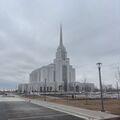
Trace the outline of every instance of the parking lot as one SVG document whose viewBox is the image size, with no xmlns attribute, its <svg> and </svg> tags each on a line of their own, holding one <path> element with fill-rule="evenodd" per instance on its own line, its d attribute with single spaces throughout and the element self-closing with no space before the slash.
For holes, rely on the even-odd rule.
<svg viewBox="0 0 120 120">
<path fill-rule="evenodd" d="M 0 102 L 0 120 L 64 120 L 62 119 L 67 120 L 83 120 L 83 119 L 70 115 L 50 109 L 40 106 L 35 105 L 31 103 L 23 101 L 8 101 L 4 102 Z"/>
</svg>

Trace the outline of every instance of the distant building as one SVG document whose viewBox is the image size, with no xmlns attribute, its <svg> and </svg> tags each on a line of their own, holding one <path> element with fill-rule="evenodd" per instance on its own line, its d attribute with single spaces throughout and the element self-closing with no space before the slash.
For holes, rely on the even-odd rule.
<svg viewBox="0 0 120 120">
<path fill-rule="evenodd" d="M 28 93 L 37 91 L 41 92 L 48 91 L 46 92 L 57 91 L 66 91 L 64 92 L 70 91 L 74 91 L 73 87 L 74 89 L 75 87 L 76 91 L 80 91 L 82 88 L 82 84 L 78 82 L 75 81 L 75 69 L 70 64 L 70 60 L 67 56 L 67 52 L 66 49 L 63 44 L 62 33 L 62 26 L 60 26 L 60 42 L 58 48 L 57 47 L 56 57 L 53 62 L 53 63 L 50 64 L 37 69 L 36 69 L 30 73 L 30 78 L 29 83 L 25 84 L 20 84 L 18 87 L 18 91 L 21 93 L 28 92 L 30 92 Z"/>
</svg>

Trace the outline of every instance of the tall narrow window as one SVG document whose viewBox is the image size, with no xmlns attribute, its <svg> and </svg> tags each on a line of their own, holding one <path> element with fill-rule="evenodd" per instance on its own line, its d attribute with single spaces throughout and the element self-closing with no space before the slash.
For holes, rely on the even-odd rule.
<svg viewBox="0 0 120 120">
<path fill-rule="evenodd" d="M 53 80 L 54 78 L 54 83 L 55 81 L 55 69 L 53 74 L 54 74 L 53 78 L 54 76 Z"/>
<path fill-rule="evenodd" d="M 64 65 L 62 68 L 62 79 L 64 83 L 64 90 L 67 91 L 67 66 Z"/>
</svg>

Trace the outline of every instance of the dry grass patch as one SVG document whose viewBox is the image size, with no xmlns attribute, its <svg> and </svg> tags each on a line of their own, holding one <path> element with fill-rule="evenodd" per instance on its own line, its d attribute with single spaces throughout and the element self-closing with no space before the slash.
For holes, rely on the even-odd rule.
<svg viewBox="0 0 120 120">
<path fill-rule="evenodd" d="M 78 107 L 80 108 L 84 108 L 92 110 L 96 110 L 100 111 L 101 109 L 101 101 L 99 100 L 87 100 L 87 102 L 86 104 L 86 100 L 76 100 L 72 99 L 74 100 L 70 99 L 71 100 L 57 97 L 47 96 L 46 95 L 46 100 L 50 102 L 61 104 L 72 106 Z M 104 106 L 105 110 L 111 113 L 117 114 L 120 115 L 120 100 L 110 99 L 106 99 L 108 100 L 104 100 Z M 28 98 L 34 99 L 45 100 L 45 97 L 43 96 L 32 96 Z"/>
</svg>

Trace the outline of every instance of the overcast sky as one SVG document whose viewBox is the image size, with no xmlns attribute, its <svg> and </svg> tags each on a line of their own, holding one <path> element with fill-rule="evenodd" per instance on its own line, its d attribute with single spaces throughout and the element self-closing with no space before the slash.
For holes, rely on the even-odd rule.
<svg viewBox="0 0 120 120">
<path fill-rule="evenodd" d="M 103 84 L 111 84 L 116 85 L 116 80 L 115 76 L 116 66 L 120 66 L 120 0 L 0 0 L 0 88 L 12 88 L 16 87 L 20 83 L 24 83 L 29 81 L 29 73 L 33 70 L 42 66 L 51 63 L 55 57 L 55 53 L 59 43 L 59 26 L 62 22 L 63 30 L 63 41 L 68 53 L 71 63 L 76 69 L 76 80 L 82 82 L 83 82 L 86 77 L 88 82 L 92 82 L 99 86 L 98 75 L 98 70 L 96 64 L 98 62 L 102 62 L 102 78 Z"/>
</svg>

